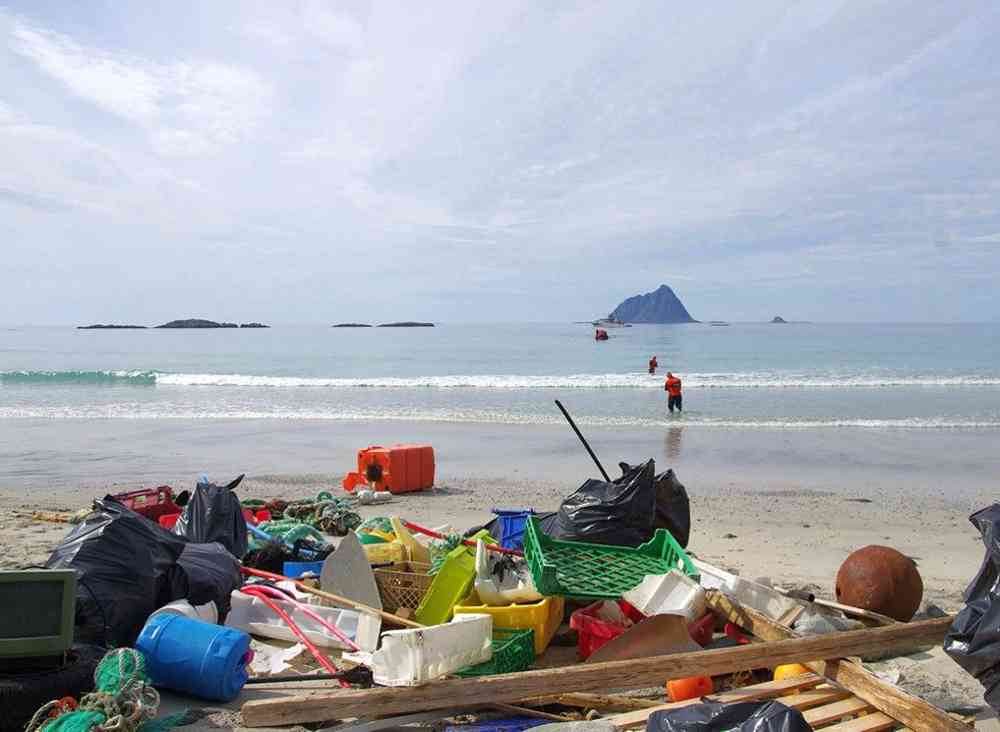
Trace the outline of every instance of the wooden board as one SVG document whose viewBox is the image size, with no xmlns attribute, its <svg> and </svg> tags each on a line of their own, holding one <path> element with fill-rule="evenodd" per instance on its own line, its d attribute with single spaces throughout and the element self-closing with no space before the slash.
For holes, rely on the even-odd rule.
<svg viewBox="0 0 1000 732">
<path fill-rule="evenodd" d="M 917 732 L 935 732 L 939 731 L 967 732 L 970 728 L 941 710 L 893 685 L 884 682 L 859 664 L 841 659 L 807 662 L 806 666 L 827 680 L 850 691 L 856 696 L 892 720 L 897 720 Z M 765 641 L 776 641 L 797 636 L 794 632 L 755 610 L 741 606 L 719 591 L 709 591 L 706 597 L 707 604 L 714 611 Z M 887 628 L 906 626 L 906 624 L 895 623 Z"/>
<path fill-rule="evenodd" d="M 411 688 L 381 688 L 365 690 L 346 690 L 308 696 L 296 696 L 247 702 L 242 708 L 244 725 L 253 727 L 315 722 L 361 716 L 376 707 L 383 716 L 453 706 L 457 700 L 470 705 L 517 701 L 538 695 L 541 690 L 550 693 L 601 691 L 611 688 L 639 688 L 662 685 L 666 680 L 699 675 L 715 675 L 813 659 L 838 658 L 850 654 L 898 652 L 941 642 L 952 621 L 951 616 L 919 622 L 734 647 L 604 663 L 586 664 L 565 668 L 535 670 L 512 674 L 463 679 L 446 679 Z"/>
</svg>

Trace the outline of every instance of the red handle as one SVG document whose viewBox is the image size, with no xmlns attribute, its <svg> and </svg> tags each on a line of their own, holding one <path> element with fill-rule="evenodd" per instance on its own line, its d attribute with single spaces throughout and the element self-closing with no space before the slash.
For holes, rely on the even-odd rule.
<svg viewBox="0 0 1000 732">
<path fill-rule="evenodd" d="M 423 527 L 406 520 L 401 520 L 401 522 L 406 528 L 439 540 L 448 540 L 447 536 L 438 532 Z M 485 546 L 487 550 L 509 555 L 523 557 L 523 551 L 508 548 L 504 548 L 497 545 L 486 543 Z M 476 547 L 476 542 L 471 540 L 466 539 L 461 542 L 467 546 Z"/>
</svg>

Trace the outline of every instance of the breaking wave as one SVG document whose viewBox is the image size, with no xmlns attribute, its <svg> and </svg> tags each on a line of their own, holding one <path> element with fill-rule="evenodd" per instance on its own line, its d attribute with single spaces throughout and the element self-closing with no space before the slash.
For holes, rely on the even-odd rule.
<svg viewBox="0 0 1000 732">
<path fill-rule="evenodd" d="M 102 370 L 98 371 L 0 371 L 0 384 L 75 384 L 84 385 L 107 384 L 127 384 L 143 386 L 200 387 L 371 389 L 466 389 L 503 390 L 550 389 L 662 389 L 662 377 L 640 373 L 547 375 L 465 375 L 398 377 L 322 377 L 192 373 L 170 373 L 153 371 Z M 921 376 L 760 373 L 682 373 L 686 388 L 721 389 L 807 389 L 933 387 L 1000 387 L 1000 376 L 966 375 L 925 375 Z"/>
</svg>

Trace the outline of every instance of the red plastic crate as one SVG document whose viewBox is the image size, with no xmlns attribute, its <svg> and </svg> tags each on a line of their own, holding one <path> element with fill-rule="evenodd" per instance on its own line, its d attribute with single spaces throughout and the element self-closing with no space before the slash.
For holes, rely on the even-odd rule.
<svg viewBox="0 0 1000 732">
<path fill-rule="evenodd" d="M 151 489 L 141 489 L 111 496 L 128 508 L 153 521 L 158 521 L 160 516 L 176 513 L 180 513 L 182 509 L 173 502 L 172 487 L 166 485 Z"/>
<path fill-rule="evenodd" d="M 180 517 L 182 513 L 173 513 L 162 515 L 157 519 L 160 526 L 168 530 L 172 530 Z"/>
<path fill-rule="evenodd" d="M 608 642 L 622 634 L 627 628 L 616 623 L 607 621 L 598 617 L 598 612 L 605 602 L 616 602 L 624 615 L 634 623 L 638 623 L 645 618 L 643 614 L 624 600 L 610 601 L 600 600 L 572 613 L 570 619 L 570 627 L 578 631 L 578 658 L 583 661 Z"/>
</svg>

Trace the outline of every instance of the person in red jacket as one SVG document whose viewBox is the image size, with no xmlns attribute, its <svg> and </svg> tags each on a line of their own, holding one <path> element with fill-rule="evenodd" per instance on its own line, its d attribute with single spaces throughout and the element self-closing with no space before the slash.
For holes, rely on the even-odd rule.
<svg viewBox="0 0 1000 732">
<path fill-rule="evenodd" d="M 656 370 L 658 366 L 657 358 L 655 355 L 649 360 L 648 367 L 648 373 L 651 375 L 655 374 Z"/>
<path fill-rule="evenodd" d="M 668 395 L 668 409 L 672 414 L 676 406 L 677 412 L 682 412 L 682 384 L 681 380 L 668 371 L 665 383 L 665 389 Z"/>
</svg>

